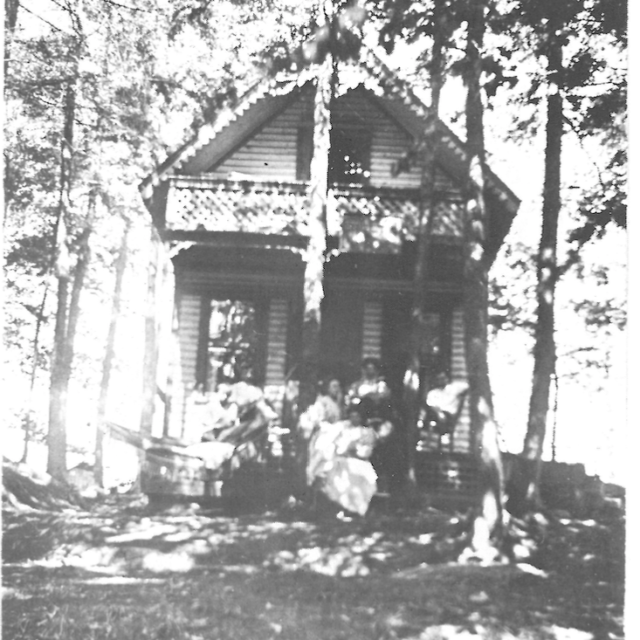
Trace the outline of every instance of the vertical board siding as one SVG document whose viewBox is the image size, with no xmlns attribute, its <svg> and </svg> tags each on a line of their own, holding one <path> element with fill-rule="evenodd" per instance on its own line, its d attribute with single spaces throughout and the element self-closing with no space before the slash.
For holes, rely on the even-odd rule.
<svg viewBox="0 0 640 640">
<path fill-rule="evenodd" d="M 376 300 L 366 300 L 364 303 L 362 344 L 362 359 L 369 358 L 381 359 L 382 336 L 383 316 L 383 308 L 382 301 Z"/>
<path fill-rule="evenodd" d="M 465 356 L 463 311 L 460 307 L 453 311 L 452 322 L 451 375 L 452 380 L 468 380 L 467 373 Z M 454 442 L 454 447 L 456 451 L 467 452 L 470 448 L 470 418 L 469 414 L 468 401 L 465 401 L 462 413 L 458 424 L 455 431 Z"/>
</svg>

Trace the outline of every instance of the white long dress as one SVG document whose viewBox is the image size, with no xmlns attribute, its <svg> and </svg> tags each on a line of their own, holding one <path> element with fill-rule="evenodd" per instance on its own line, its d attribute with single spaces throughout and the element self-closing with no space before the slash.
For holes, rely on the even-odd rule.
<svg viewBox="0 0 640 640">
<path fill-rule="evenodd" d="M 367 427 L 354 427 L 346 420 L 334 424 L 322 423 L 313 435 L 310 444 L 310 456 L 308 468 L 308 481 L 310 485 L 314 484 L 331 500 L 347 510 L 362 515 L 366 513 L 377 488 L 377 475 L 369 460 L 374 448 L 376 437 L 375 432 Z"/>
</svg>

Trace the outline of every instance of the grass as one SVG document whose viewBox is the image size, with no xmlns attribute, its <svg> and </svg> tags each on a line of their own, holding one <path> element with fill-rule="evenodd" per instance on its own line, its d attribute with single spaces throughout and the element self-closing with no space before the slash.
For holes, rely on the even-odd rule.
<svg viewBox="0 0 640 640">
<path fill-rule="evenodd" d="M 382 513 L 351 523 L 312 520 L 280 514 L 229 516 L 221 514 L 174 510 L 155 513 L 114 503 L 86 513 L 66 514 L 53 525 L 50 514 L 42 514 L 42 524 L 51 527 L 53 544 L 45 551 L 42 534 L 32 557 L 24 556 L 29 544 L 16 545 L 14 539 L 20 536 L 20 516 L 13 515 L 6 542 L 21 553 L 4 566 L 3 637 L 15 640 L 197 640 L 316 639 L 320 640 L 485 638 L 535 640 L 600 640 L 620 638 L 623 593 L 624 523 L 621 512 L 589 520 L 553 518 L 536 567 L 527 565 L 473 566 L 446 562 L 455 558 L 457 516 L 437 511 Z M 37 515 L 30 511 L 27 530 L 33 531 Z"/>
</svg>

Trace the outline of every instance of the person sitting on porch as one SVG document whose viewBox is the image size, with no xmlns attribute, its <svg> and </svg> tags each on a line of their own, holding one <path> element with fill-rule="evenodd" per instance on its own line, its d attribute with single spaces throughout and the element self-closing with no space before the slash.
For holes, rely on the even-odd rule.
<svg viewBox="0 0 640 640">
<path fill-rule="evenodd" d="M 267 401 L 262 390 L 258 387 L 245 382 L 239 382 L 223 387 L 221 391 L 223 398 L 221 404 L 225 412 L 226 424 L 218 424 L 216 429 L 207 435 L 206 439 L 224 442 L 231 442 L 236 444 L 247 438 L 256 431 L 262 429 L 270 422 L 277 418 L 277 414 Z"/>
<path fill-rule="evenodd" d="M 344 415 L 344 395 L 340 381 L 336 378 L 330 378 L 321 386 L 321 391 L 313 404 L 300 416 L 299 423 L 299 429 L 301 434 L 305 440 L 309 440 L 312 436 L 315 430 L 323 423 L 335 423 L 343 419 Z"/>
<path fill-rule="evenodd" d="M 205 440 L 213 439 L 213 434 L 234 423 L 237 418 L 237 410 L 226 402 L 228 391 L 223 392 L 219 389 L 215 392 L 206 392 L 203 383 L 197 383 L 187 398 L 186 413 L 182 439 L 187 444 L 195 444 Z"/>
<path fill-rule="evenodd" d="M 427 423 L 427 426 L 435 428 L 439 435 L 452 435 L 459 417 L 461 406 L 468 389 L 468 385 L 465 381 L 457 380 L 451 381 L 447 372 L 442 371 L 436 375 L 434 387 L 427 393 L 426 404 L 421 416 L 422 421 Z"/>
<path fill-rule="evenodd" d="M 351 385 L 348 395 L 348 400 L 353 403 L 359 403 L 362 409 L 366 425 L 375 429 L 379 439 L 378 445 L 371 461 L 378 475 L 381 493 L 386 493 L 391 490 L 391 486 L 399 483 L 401 475 L 402 459 L 401 444 L 398 437 L 399 433 L 395 427 L 398 423 L 398 417 L 394 411 L 391 402 L 391 391 L 385 380 L 380 374 L 380 361 L 375 358 L 365 358 L 362 364 L 362 377 Z"/>
<path fill-rule="evenodd" d="M 389 388 L 386 382 L 380 373 L 380 363 L 378 359 L 374 358 L 365 358 L 362 363 L 361 378 L 354 382 L 350 387 L 347 396 L 347 402 L 350 403 L 357 399 L 361 401 L 365 397 L 370 399 L 376 405 L 382 405 L 390 399 L 391 393 Z"/>
<path fill-rule="evenodd" d="M 373 429 L 364 425 L 362 409 L 359 405 L 351 405 L 348 410 L 348 419 L 334 423 L 323 423 L 312 437 L 310 445 L 310 457 L 307 470 L 308 482 L 333 503 L 350 512 L 365 516 L 377 487 L 377 475 L 369 459 L 379 438 Z"/>
<path fill-rule="evenodd" d="M 343 419 L 344 413 L 344 395 L 341 384 L 339 379 L 335 378 L 330 378 L 325 384 L 323 389 L 324 393 L 319 396 L 317 400 L 318 408 L 318 417 L 321 422 L 335 423 Z"/>
</svg>

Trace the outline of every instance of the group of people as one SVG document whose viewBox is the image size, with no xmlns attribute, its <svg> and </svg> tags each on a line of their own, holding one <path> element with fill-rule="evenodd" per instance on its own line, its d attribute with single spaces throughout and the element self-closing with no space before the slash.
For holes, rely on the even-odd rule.
<svg viewBox="0 0 640 640">
<path fill-rule="evenodd" d="M 344 391 L 339 378 L 328 379 L 313 405 L 300 416 L 299 429 L 306 452 L 306 483 L 317 495 L 321 495 L 346 512 L 365 515 L 375 493 L 387 493 L 401 486 L 404 475 L 405 442 L 400 429 L 400 419 L 391 402 L 391 390 L 381 375 L 380 364 L 375 358 L 363 360 L 361 377 Z M 215 393 L 206 393 L 197 387 L 188 400 L 186 424 L 191 428 L 183 436 L 187 448 L 205 460 L 207 469 L 217 469 L 230 459 L 238 445 L 263 429 L 278 416 L 264 398 L 262 390 L 254 386 L 242 382 L 232 385 L 219 385 Z M 420 420 L 423 426 L 442 435 L 453 433 L 468 384 L 461 381 L 450 382 L 444 373 L 437 376 L 421 411 Z"/>
<path fill-rule="evenodd" d="M 340 381 L 336 378 L 329 379 L 315 403 L 301 418 L 300 427 L 308 443 L 307 484 L 346 511 L 364 516 L 375 493 L 385 493 L 402 482 L 405 444 L 399 431 L 399 418 L 392 405 L 390 388 L 380 374 L 380 363 L 373 358 L 363 361 L 361 378 L 352 384 L 344 394 Z M 426 396 L 420 415 L 421 424 L 428 429 L 451 438 L 468 388 L 467 383 L 459 380 L 450 381 L 447 374 L 441 372 L 435 378 L 433 387 Z"/>
<path fill-rule="evenodd" d="M 344 394 L 340 381 L 336 378 L 329 379 L 315 403 L 301 418 L 300 426 L 308 443 L 307 484 L 347 511 L 364 516 L 376 491 L 387 489 L 392 466 L 389 462 L 389 450 L 396 429 L 391 401 L 391 391 L 381 375 L 378 360 L 367 359 L 363 362 L 361 378 L 352 384 Z"/>
</svg>

